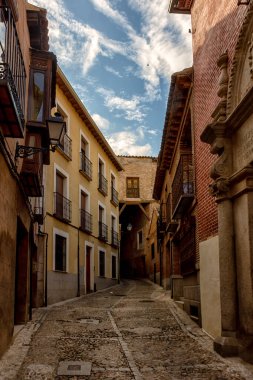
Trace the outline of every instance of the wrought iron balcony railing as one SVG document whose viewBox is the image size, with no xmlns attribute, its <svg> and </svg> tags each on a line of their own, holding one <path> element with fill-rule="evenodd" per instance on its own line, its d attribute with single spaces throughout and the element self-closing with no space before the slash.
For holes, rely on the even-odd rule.
<svg viewBox="0 0 253 380">
<path fill-rule="evenodd" d="M 139 192 L 139 188 L 127 188 L 126 193 L 126 197 L 129 198 L 139 198 L 140 196 Z"/>
<path fill-rule="evenodd" d="M 177 229 L 179 223 L 172 219 L 172 210 L 171 205 L 172 199 L 172 195 L 173 194 L 169 193 L 166 202 L 166 232 L 175 233 Z"/>
<path fill-rule="evenodd" d="M 25 121 L 24 116 L 25 108 L 26 76 L 25 67 L 14 19 L 10 8 L 6 6 L 0 6 L 0 107 L 2 111 L 0 114 L 0 121 L 3 134 L 7 137 L 23 137 Z"/>
<path fill-rule="evenodd" d="M 71 201 L 63 196 L 63 195 L 57 192 L 55 192 L 54 195 L 54 215 L 58 218 L 64 221 L 69 222 L 71 221 Z"/>
<path fill-rule="evenodd" d="M 175 175 L 174 180 L 172 184 L 172 210 L 173 216 L 172 214 L 173 219 L 177 219 L 181 218 L 191 203 L 194 198 L 194 177 L 192 161 L 192 154 L 182 154 Z"/>
<path fill-rule="evenodd" d="M 98 238 L 103 241 L 107 242 L 108 240 L 108 226 L 105 224 L 99 221 L 99 226 L 98 224 L 99 229 L 99 233 Z"/>
<path fill-rule="evenodd" d="M 112 186 L 111 191 L 111 201 L 116 207 L 119 205 L 118 194 L 118 193 Z"/>
<path fill-rule="evenodd" d="M 118 233 L 114 230 L 112 228 L 111 233 L 111 245 L 115 247 L 118 247 L 119 245 L 119 240 Z"/>
<path fill-rule="evenodd" d="M 72 140 L 66 133 L 63 137 L 62 141 L 60 142 L 59 147 L 64 154 L 70 159 L 72 159 Z"/>
<path fill-rule="evenodd" d="M 98 189 L 104 196 L 108 194 L 108 182 L 106 178 L 105 178 L 103 174 L 99 173 L 99 185 Z"/>
<path fill-rule="evenodd" d="M 93 179 L 92 178 L 92 162 L 88 159 L 84 153 L 85 152 L 81 152 L 80 155 L 80 172 L 85 175 L 85 177 L 89 180 Z"/>
<path fill-rule="evenodd" d="M 157 226 L 159 230 L 159 233 L 165 233 L 166 227 L 166 205 L 165 203 L 161 203 L 160 206 L 158 222 Z"/>
<path fill-rule="evenodd" d="M 80 228 L 81 230 L 87 233 L 92 233 L 92 215 L 86 211 L 82 209 L 80 211 L 80 221 L 81 219 Z"/>
</svg>

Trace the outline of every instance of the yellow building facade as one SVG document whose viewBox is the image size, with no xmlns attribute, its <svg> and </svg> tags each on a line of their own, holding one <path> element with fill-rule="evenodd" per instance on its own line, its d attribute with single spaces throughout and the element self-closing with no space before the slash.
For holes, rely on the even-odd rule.
<svg viewBox="0 0 253 380">
<path fill-rule="evenodd" d="M 118 199 L 118 174 L 122 167 L 111 148 L 60 69 L 57 70 L 57 87 L 56 91 L 57 109 L 65 119 L 67 127 L 67 133 L 55 153 L 51 154 L 51 164 L 45 170 L 45 242 L 44 246 L 45 266 L 45 304 L 50 304 L 104 288 L 117 283 L 118 277 L 118 230 L 119 222 Z"/>
</svg>

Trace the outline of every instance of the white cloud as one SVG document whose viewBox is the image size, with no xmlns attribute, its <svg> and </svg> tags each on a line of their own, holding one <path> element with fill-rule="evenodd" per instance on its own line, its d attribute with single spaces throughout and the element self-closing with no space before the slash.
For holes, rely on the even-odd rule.
<svg viewBox="0 0 253 380">
<path fill-rule="evenodd" d="M 117 155 L 125 155 L 142 156 L 151 155 L 151 146 L 150 144 L 138 145 L 137 143 L 139 140 L 139 136 L 130 131 L 121 131 L 123 132 L 118 132 L 113 134 L 107 138 L 108 141 L 114 151 Z"/>
<path fill-rule="evenodd" d="M 111 67 L 107 66 L 105 66 L 105 70 L 108 72 L 109 72 L 118 77 L 120 78 L 124 77 L 119 73 L 120 72 L 116 70 Z"/>
<path fill-rule="evenodd" d="M 102 116 L 98 114 L 95 114 L 91 115 L 93 119 L 99 128 L 104 129 L 108 129 L 110 123 L 109 122 L 107 119 L 102 117 Z"/>
<path fill-rule="evenodd" d="M 116 95 L 115 94 L 112 90 L 108 90 L 103 88 L 98 88 L 97 91 L 99 94 L 103 96 L 105 105 L 109 110 L 111 112 L 117 111 L 121 111 L 122 116 L 127 120 L 137 121 L 141 121 L 145 118 L 145 113 L 143 112 L 143 108 L 140 104 L 141 99 L 139 97 L 135 96 L 134 96 L 130 99 L 123 98 Z"/>
</svg>

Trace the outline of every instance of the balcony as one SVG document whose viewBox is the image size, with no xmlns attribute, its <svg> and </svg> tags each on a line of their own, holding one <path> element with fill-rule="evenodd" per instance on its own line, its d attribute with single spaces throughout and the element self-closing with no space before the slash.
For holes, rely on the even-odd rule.
<svg viewBox="0 0 253 380">
<path fill-rule="evenodd" d="M 54 195 L 54 216 L 59 219 L 66 222 L 70 222 L 71 220 L 71 201 L 63 196 L 62 194 L 55 192 Z"/>
<path fill-rule="evenodd" d="M 98 189 L 105 197 L 108 193 L 108 182 L 104 176 L 103 174 L 99 173 L 99 184 Z"/>
<path fill-rule="evenodd" d="M 80 221 L 81 219 L 80 229 L 84 232 L 91 234 L 92 232 L 92 215 L 90 214 L 86 211 L 82 209 L 80 211 Z"/>
<path fill-rule="evenodd" d="M 159 216 L 157 222 L 157 227 L 160 238 L 165 232 L 166 230 L 166 205 L 165 203 L 161 203 L 160 205 Z"/>
<path fill-rule="evenodd" d="M 5 137 L 21 138 L 23 137 L 25 121 L 24 119 L 26 84 L 26 76 L 25 67 L 13 16 L 10 8 L 6 6 L 0 6 L 0 119 L 1 131 Z"/>
<path fill-rule="evenodd" d="M 170 0 L 169 11 L 171 13 L 188 14 L 192 13 L 191 12 L 191 8 L 193 3 L 193 0 Z"/>
<path fill-rule="evenodd" d="M 170 193 L 167 198 L 166 205 L 166 232 L 173 233 L 175 233 L 177 229 L 179 223 L 173 220 L 172 219 L 171 214 L 171 210 L 172 194 Z"/>
<path fill-rule="evenodd" d="M 80 155 L 80 164 L 81 162 L 80 168 L 80 172 L 90 181 L 92 178 L 92 162 L 88 159 L 84 153 L 85 152 L 81 152 Z"/>
<path fill-rule="evenodd" d="M 172 213 L 173 211 L 172 218 L 175 219 L 180 219 L 185 213 L 191 204 L 194 198 L 194 179 L 193 175 L 192 154 L 185 154 L 180 156 L 181 157 L 177 168 L 172 186 Z"/>
<path fill-rule="evenodd" d="M 98 238 L 103 241 L 106 242 L 108 241 L 108 226 L 105 224 L 101 222 L 99 222 L 99 233 Z"/>
<path fill-rule="evenodd" d="M 31 157 L 24 158 L 22 168 L 20 174 L 20 178 L 25 192 L 27 196 L 32 197 L 42 197 L 43 195 L 42 178 L 43 172 L 42 159 L 38 159 L 40 158 L 40 154 L 36 156 L 36 160 L 35 160 Z"/>
<path fill-rule="evenodd" d="M 63 138 L 59 145 L 59 148 L 60 150 L 68 160 L 71 160 L 72 158 L 72 139 L 66 134 L 64 134 Z"/>
<path fill-rule="evenodd" d="M 112 186 L 111 191 L 111 200 L 112 204 L 116 207 L 119 205 L 118 194 L 118 193 Z"/>
<path fill-rule="evenodd" d="M 114 247 L 118 247 L 119 245 L 119 241 L 118 234 L 119 233 L 115 232 L 116 231 L 112 229 L 111 234 L 111 245 Z"/>
</svg>

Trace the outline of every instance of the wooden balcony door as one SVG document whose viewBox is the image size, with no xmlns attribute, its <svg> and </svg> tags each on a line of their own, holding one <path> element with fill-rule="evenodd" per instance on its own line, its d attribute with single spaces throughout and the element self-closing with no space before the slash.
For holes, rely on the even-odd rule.
<svg viewBox="0 0 253 380">
<path fill-rule="evenodd" d="M 89 293 L 91 290 L 90 281 L 91 283 L 90 265 L 91 263 L 91 247 L 86 246 L 86 293 Z"/>
<path fill-rule="evenodd" d="M 62 217 L 63 217 L 63 203 L 64 185 L 64 178 L 61 174 L 57 172 L 56 175 L 56 191 L 57 195 L 56 200 L 56 212 L 57 216 Z"/>
</svg>

